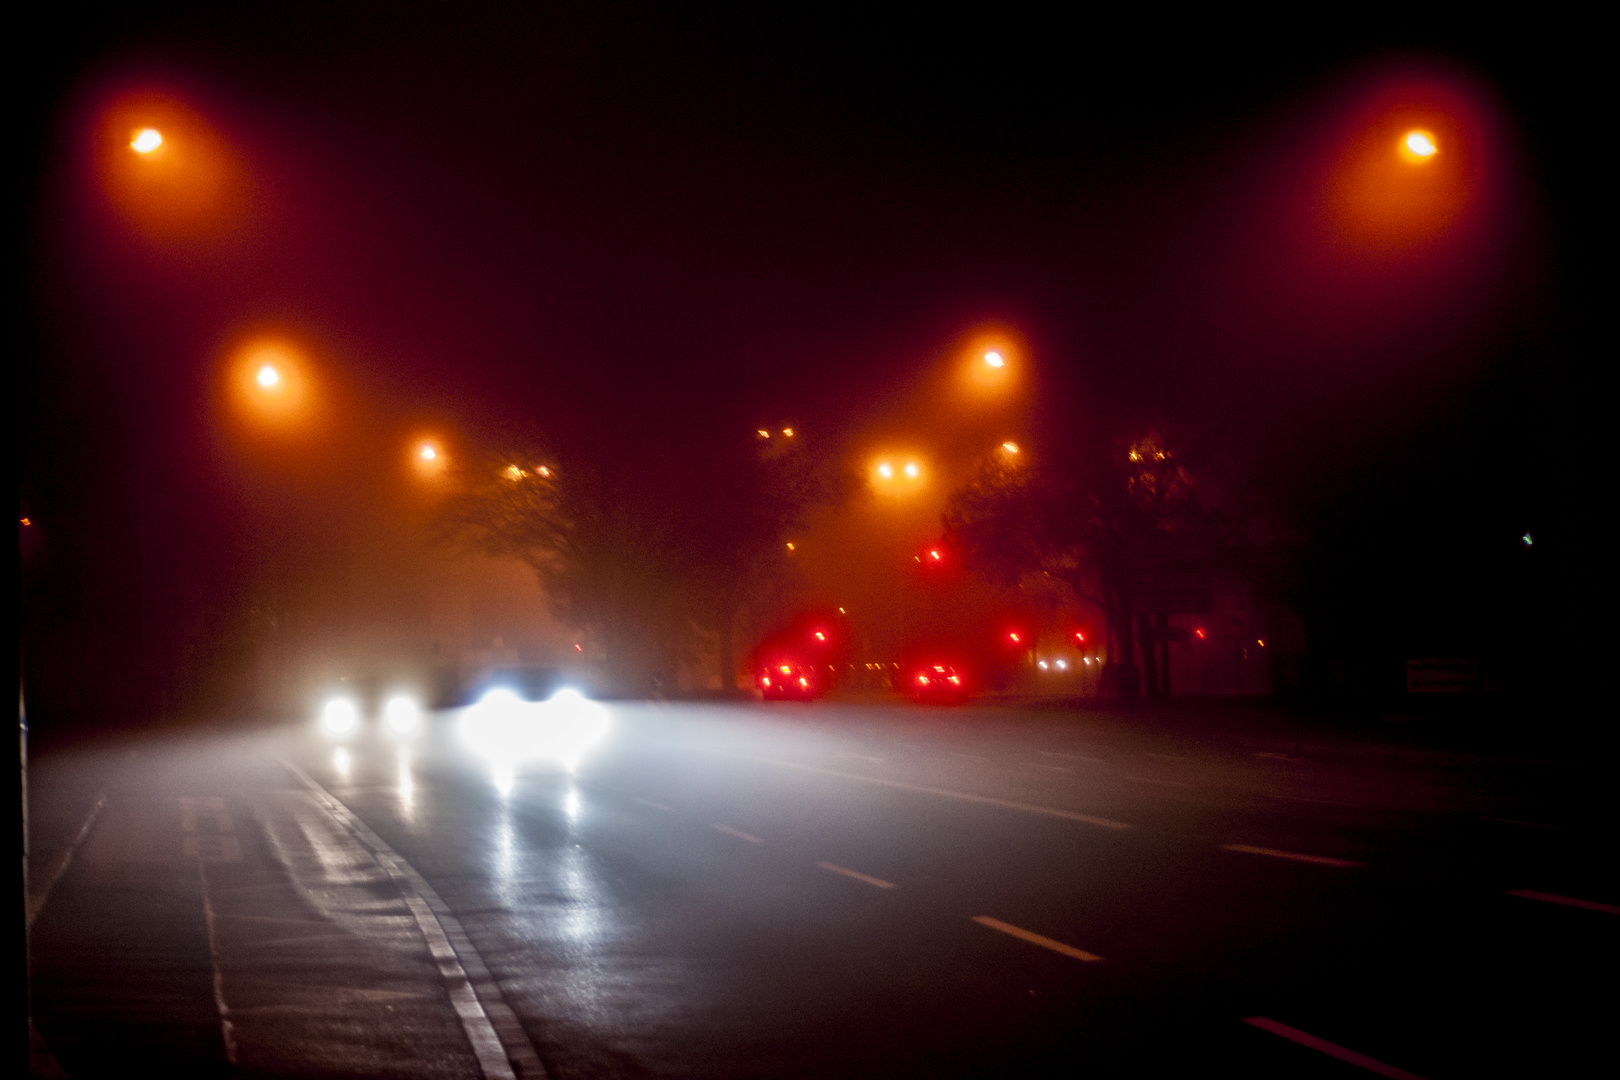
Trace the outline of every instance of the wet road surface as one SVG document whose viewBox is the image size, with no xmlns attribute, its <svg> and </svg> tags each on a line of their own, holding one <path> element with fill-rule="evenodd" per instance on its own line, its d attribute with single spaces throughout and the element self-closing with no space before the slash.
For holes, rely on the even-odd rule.
<svg viewBox="0 0 1620 1080">
<path fill-rule="evenodd" d="M 1148 1075 L 1183 1069 L 1254 1076 L 1405 1076 L 1582 1075 L 1607 1056 L 1620 930 L 1608 765 L 1413 752 L 1353 739 L 1153 725 L 1116 716 L 1023 710 L 613 704 L 560 717 L 535 709 L 480 727 L 448 712 L 408 739 L 370 729 L 336 742 L 311 729 L 124 743 L 49 755 L 34 764 L 30 898 L 36 1023 L 69 1075 L 481 1077 L 1027 1076 Z"/>
</svg>

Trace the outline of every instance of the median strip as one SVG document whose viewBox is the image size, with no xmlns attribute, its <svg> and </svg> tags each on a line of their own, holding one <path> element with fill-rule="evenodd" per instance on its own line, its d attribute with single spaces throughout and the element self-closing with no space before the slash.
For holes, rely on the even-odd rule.
<svg viewBox="0 0 1620 1080">
<path fill-rule="evenodd" d="M 883 889 L 890 889 L 897 888 L 895 884 L 839 865 L 822 861 L 816 863 L 816 867 Z"/>
<path fill-rule="evenodd" d="M 1390 1065 L 1265 1017 L 1246 1017 L 1243 1022 L 1257 1028 L 1282 1037 L 1301 1045 L 1392 1080 L 1424 1080 L 1417 1075 Z"/>
<path fill-rule="evenodd" d="M 1229 851 L 1266 856 L 1314 864 L 1353 868 L 1365 867 L 1364 862 L 1278 850 L 1242 844 L 1222 844 L 1221 849 Z"/>
<path fill-rule="evenodd" d="M 754 844 L 763 844 L 766 842 L 761 838 L 746 832 L 721 823 L 713 823 L 711 827 L 715 830 Z"/>
<path fill-rule="evenodd" d="M 1101 962 L 1104 958 L 1094 954 L 988 916 L 973 916 L 972 921 L 1025 941 L 1078 960 L 1089 962 Z"/>
</svg>

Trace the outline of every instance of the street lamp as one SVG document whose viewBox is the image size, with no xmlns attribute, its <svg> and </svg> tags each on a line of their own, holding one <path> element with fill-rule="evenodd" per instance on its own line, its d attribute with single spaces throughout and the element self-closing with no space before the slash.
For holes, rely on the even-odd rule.
<svg viewBox="0 0 1620 1080">
<path fill-rule="evenodd" d="M 924 478 L 924 468 L 919 459 L 909 456 L 894 455 L 877 458 L 872 467 L 872 482 L 875 490 L 896 495 L 918 490 Z"/>
<path fill-rule="evenodd" d="M 135 133 L 131 140 L 130 145 L 135 152 L 144 155 L 150 154 L 163 145 L 163 138 L 160 132 L 155 128 L 147 127 L 141 129 Z"/>
<path fill-rule="evenodd" d="M 1438 146 L 1432 133 L 1418 128 L 1406 133 L 1400 144 L 1400 152 L 1407 161 L 1416 164 L 1426 163 L 1438 153 Z"/>
</svg>

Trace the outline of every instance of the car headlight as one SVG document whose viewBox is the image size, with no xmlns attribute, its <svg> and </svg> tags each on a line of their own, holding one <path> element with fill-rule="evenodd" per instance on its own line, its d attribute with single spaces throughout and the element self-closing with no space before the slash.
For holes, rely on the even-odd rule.
<svg viewBox="0 0 1620 1080">
<path fill-rule="evenodd" d="M 359 725 L 359 714 L 357 706 L 351 699 L 340 697 L 329 700 L 324 706 L 321 713 L 321 727 L 329 735 L 336 737 L 344 737 L 354 732 Z"/>
<path fill-rule="evenodd" d="M 399 736 L 406 736 L 414 733 L 420 725 L 421 711 L 416 701 L 408 696 L 402 694 L 391 697 L 385 705 L 384 712 L 385 724 L 392 733 Z"/>
</svg>

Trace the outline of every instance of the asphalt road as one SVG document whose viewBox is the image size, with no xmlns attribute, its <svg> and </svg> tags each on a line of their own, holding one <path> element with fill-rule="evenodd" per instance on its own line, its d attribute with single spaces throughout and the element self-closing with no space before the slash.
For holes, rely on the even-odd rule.
<svg viewBox="0 0 1620 1080">
<path fill-rule="evenodd" d="M 601 717 L 528 715 L 481 729 L 475 750 L 452 713 L 405 741 L 369 729 L 342 743 L 309 729 L 122 742 L 46 755 L 32 767 L 33 1008 L 37 1024 L 67 1074 L 358 1077 L 914 1077 L 1215 1075 L 1452 1077 L 1612 1075 L 1620 917 L 1610 763 L 1440 754 L 1274 726 L 1158 724 L 1127 717 L 1028 709 L 665 705 L 604 705 Z"/>
</svg>

